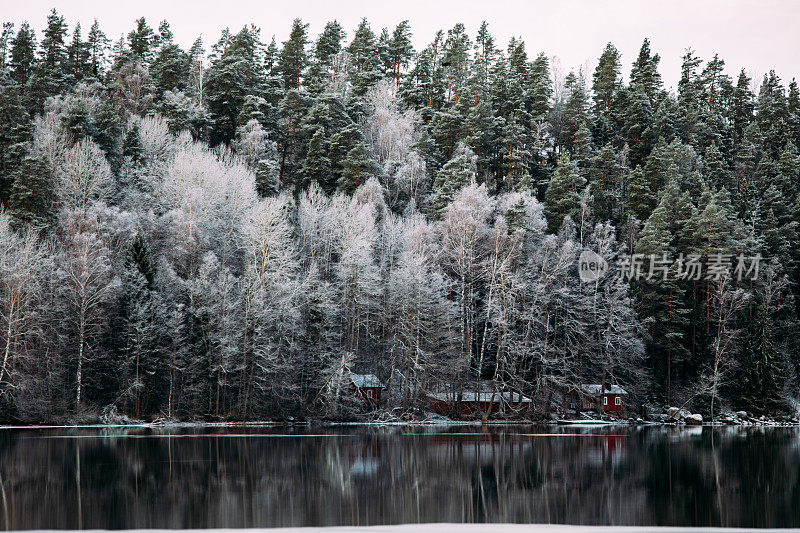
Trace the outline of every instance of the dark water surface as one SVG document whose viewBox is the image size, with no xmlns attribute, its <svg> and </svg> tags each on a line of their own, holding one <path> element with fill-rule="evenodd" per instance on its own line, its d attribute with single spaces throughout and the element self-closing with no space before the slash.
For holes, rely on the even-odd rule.
<svg viewBox="0 0 800 533">
<path fill-rule="evenodd" d="M 272 428 L 198 428 L 174 430 L 140 429 L 79 429 L 0 430 L 0 525 L 5 529 L 46 528 L 169 528 L 355 525 L 426 522 L 494 522 L 635 525 L 800 527 L 800 430 L 796 428 L 645 428 L 507 427 L 392 428 L 342 427 L 320 429 Z"/>
</svg>

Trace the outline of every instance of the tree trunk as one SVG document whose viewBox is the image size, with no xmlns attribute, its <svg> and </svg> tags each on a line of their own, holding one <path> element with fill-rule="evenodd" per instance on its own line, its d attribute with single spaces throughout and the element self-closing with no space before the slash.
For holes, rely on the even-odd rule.
<svg viewBox="0 0 800 533">
<path fill-rule="evenodd" d="M 75 408 L 77 412 L 81 404 L 82 385 L 82 374 L 83 356 L 85 340 L 85 313 L 81 310 L 79 322 L 79 346 L 77 366 L 76 377 L 76 404 Z"/>
</svg>

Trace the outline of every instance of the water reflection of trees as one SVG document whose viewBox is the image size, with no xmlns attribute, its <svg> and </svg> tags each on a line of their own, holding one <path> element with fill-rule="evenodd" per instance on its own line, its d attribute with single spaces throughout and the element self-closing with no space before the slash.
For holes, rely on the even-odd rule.
<svg viewBox="0 0 800 533">
<path fill-rule="evenodd" d="M 144 430 L 120 435 L 58 432 L 6 431 L 0 434 L 0 526 L 15 528 L 253 527 L 257 526 L 371 524 L 410 522 L 507 522 L 648 525 L 800 526 L 800 477 L 797 430 L 730 429 L 682 431 L 667 428 L 580 430 L 573 428 L 542 428 L 418 430 L 362 429 L 329 430 L 325 438 L 300 433 L 285 438 L 265 433 L 229 435 L 202 430 L 174 435 Z M 530 436 L 542 432 L 580 432 L 572 436 Z"/>
</svg>

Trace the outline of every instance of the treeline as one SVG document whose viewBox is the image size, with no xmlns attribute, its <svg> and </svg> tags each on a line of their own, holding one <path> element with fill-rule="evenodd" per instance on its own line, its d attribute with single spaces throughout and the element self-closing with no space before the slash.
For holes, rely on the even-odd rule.
<svg viewBox="0 0 800 533">
<path fill-rule="evenodd" d="M 521 39 L 500 48 L 484 23 L 473 40 L 459 23 L 418 52 L 412 48 L 409 22 L 376 33 L 364 19 L 350 39 L 338 22 L 328 23 L 313 41 L 303 21 L 294 20 L 288 41 L 263 43 L 257 26 L 224 32 L 207 55 L 199 38 L 187 52 L 177 45 L 166 21 L 155 31 L 141 18 L 129 34 L 112 45 L 95 22 L 85 38 L 53 9 L 40 41 L 29 24 L 4 24 L 0 44 L 0 300 L 0 407 L 4 420 L 88 419 L 103 411 L 138 417 L 258 419 L 297 416 L 340 416 L 351 407 L 346 390 L 350 370 L 375 373 L 388 383 L 390 406 L 411 410 L 426 389 L 487 387 L 523 392 L 545 413 L 561 390 L 583 383 L 620 383 L 632 393 L 628 406 L 684 404 L 704 413 L 726 407 L 773 414 L 792 409 L 797 390 L 797 314 L 800 154 L 800 93 L 794 80 L 786 90 L 773 71 L 765 76 L 756 95 L 744 70 L 734 83 L 717 56 L 705 63 L 687 50 L 676 95 L 662 88 L 657 56 L 646 39 L 624 84 L 620 52 L 608 43 L 593 73 L 574 71 L 562 77 L 544 54 L 529 56 Z M 629 254 L 642 254 L 646 274 L 654 257 L 763 257 L 757 276 L 681 277 L 680 261 L 666 275 L 627 280 L 610 274 L 591 284 L 579 281 L 576 258 L 588 249 L 614 263 Z"/>
</svg>

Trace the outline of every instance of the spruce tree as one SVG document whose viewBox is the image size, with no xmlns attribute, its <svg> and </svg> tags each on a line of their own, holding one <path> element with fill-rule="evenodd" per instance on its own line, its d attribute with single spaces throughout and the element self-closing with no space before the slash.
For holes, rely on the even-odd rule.
<svg viewBox="0 0 800 533">
<path fill-rule="evenodd" d="M 587 181 L 581 175 L 576 163 L 570 160 L 567 155 L 562 155 L 558 161 L 558 165 L 549 183 L 545 196 L 545 212 L 547 216 L 548 226 L 551 232 L 558 232 L 565 215 L 575 219 L 580 203 L 580 195 Z"/>
<path fill-rule="evenodd" d="M 338 180 L 337 187 L 348 194 L 352 194 L 357 188 L 365 183 L 372 177 L 378 177 L 381 173 L 380 167 L 372 157 L 366 145 L 362 141 L 353 147 L 347 154 L 344 160 L 340 162 L 341 168 L 341 175 Z"/>
<path fill-rule="evenodd" d="M 328 193 L 332 193 L 332 188 L 329 182 L 332 171 L 332 167 L 331 162 L 327 155 L 328 143 L 325 134 L 325 130 L 320 126 L 312 136 L 308 143 L 302 171 L 303 179 L 299 189 L 304 190 L 310 182 L 317 182 Z"/>
<path fill-rule="evenodd" d="M 754 96 L 750 88 L 750 84 L 751 80 L 742 68 L 738 76 L 737 82 L 732 95 L 732 107 L 731 111 L 732 117 L 734 137 L 734 148 L 738 149 L 744 136 L 745 130 L 749 126 L 753 119 L 754 105 Z"/>
<path fill-rule="evenodd" d="M 786 98 L 781 81 L 774 71 L 770 71 L 764 78 L 759 91 L 756 109 L 755 120 L 762 138 L 762 143 L 761 147 L 767 154 L 776 159 L 785 145 L 785 140 L 788 133 L 788 123 L 789 119 Z"/>
<path fill-rule="evenodd" d="M 679 252 L 675 245 L 677 228 L 681 225 L 677 210 L 680 200 L 680 191 L 676 179 L 671 179 L 659 204 L 646 221 L 636 244 L 635 252 L 644 258 L 641 270 L 641 278 L 632 281 L 638 291 L 642 314 L 653 318 L 651 329 L 651 339 L 648 351 L 651 355 L 658 395 L 668 403 L 672 403 L 673 377 L 685 376 L 685 366 L 691 355 L 686 346 L 686 337 L 690 312 L 684 301 L 684 292 L 677 279 L 682 274 L 677 270 L 684 267 L 678 262 L 669 263 L 669 259 L 677 259 Z M 667 263 L 663 264 L 663 256 L 666 252 L 668 258 Z M 666 276 L 661 268 L 668 268 Z M 654 260 L 662 263 L 652 264 Z M 650 277 L 651 267 L 654 273 Z"/>
<path fill-rule="evenodd" d="M 471 150 L 463 146 L 459 146 L 453 156 L 439 171 L 436 175 L 429 198 L 431 215 L 438 218 L 444 209 L 453 199 L 458 191 L 472 182 L 476 177 L 475 157 Z"/>
<path fill-rule="evenodd" d="M 630 148 L 630 158 L 632 166 L 640 165 L 650 153 L 656 140 L 653 125 L 653 109 L 651 101 L 644 87 L 639 85 L 632 91 L 626 107 L 624 119 L 624 136 Z"/>
<path fill-rule="evenodd" d="M 792 140 L 799 151 L 800 149 L 800 89 L 796 80 L 792 79 L 791 83 L 789 84 L 787 98 L 787 108 L 789 132 Z"/>
<path fill-rule="evenodd" d="M 706 181 L 712 186 L 717 188 L 724 187 L 729 189 L 734 185 L 731 172 L 728 163 L 723 157 L 716 144 L 712 143 L 706 150 L 703 160 L 703 171 Z"/>
<path fill-rule="evenodd" d="M 550 110 L 550 102 L 553 92 L 549 61 L 547 57 L 544 53 L 540 53 L 531 64 L 529 76 L 529 87 L 528 91 L 531 104 L 531 114 L 532 120 L 540 120 L 546 117 Z"/>
<path fill-rule="evenodd" d="M 576 137 L 582 126 L 585 127 L 589 122 L 589 117 L 588 113 L 589 105 L 588 96 L 585 85 L 585 81 L 581 72 L 577 75 L 571 72 L 567 77 L 565 81 L 565 91 L 569 92 L 562 111 L 561 124 L 561 131 L 559 137 L 559 142 L 560 146 L 574 154 L 576 143 Z"/>
<path fill-rule="evenodd" d="M 742 360 L 737 378 L 738 392 L 735 401 L 737 407 L 759 414 L 774 414 L 787 410 L 788 387 L 790 383 L 792 357 L 797 351 L 796 329 L 798 325 L 792 293 L 789 289 L 790 283 L 777 259 L 763 266 L 763 271 L 755 287 L 748 321 Z"/>
<path fill-rule="evenodd" d="M 44 230 L 49 228 L 53 225 L 55 217 L 53 206 L 55 199 L 55 180 L 49 166 L 40 156 L 26 156 L 13 174 L 14 179 L 10 191 L 8 203 L 9 211 L 16 226 L 20 227 L 29 227 L 35 230 Z"/>
<path fill-rule="evenodd" d="M 7 204 L 15 172 L 25 156 L 28 147 L 26 143 L 30 136 L 30 119 L 21 99 L 19 86 L 10 79 L 5 72 L 0 71 L 0 204 Z"/>
<path fill-rule="evenodd" d="M 3 22 L 2 26 L 2 30 L 0 30 L 0 70 L 4 70 L 8 68 L 9 58 L 9 53 L 11 44 L 11 40 L 13 36 L 13 30 L 14 24 L 10 22 Z"/>
<path fill-rule="evenodd" d="M 620 197 L 625 169 L 618 161 L 617 156 L 611 144 L 607 143 L 594 157 L 591 162 L 591 168 L 589 181 L 591 193 L 594 200 L 594 211 L 596 218 L 600 221 L 616 221 L 621 215 Z"/>
<path fill-rule="evenodd" d="M 140 230 L 136 233 L 129 246 L 128 261 L 127 266 L 130 268 L 135 268 L 142 277 L 146 280 L 147 288 L 152 290 L 155 279 L 156 271 L 150 259 L 150 255 L 145 238 Z"/>
</svg>

